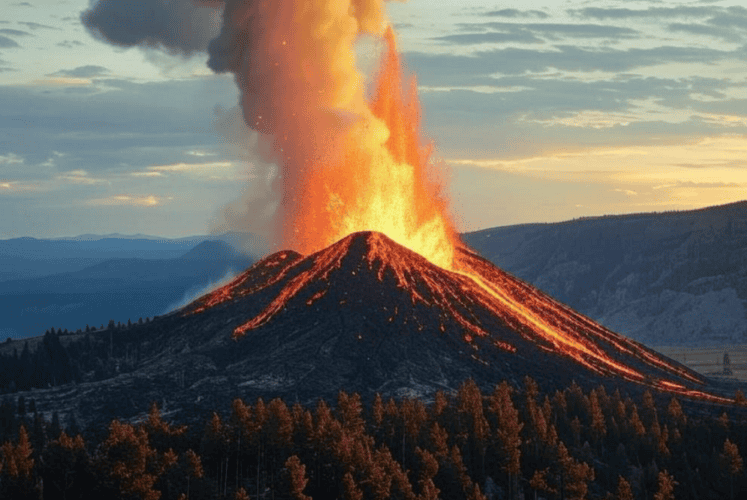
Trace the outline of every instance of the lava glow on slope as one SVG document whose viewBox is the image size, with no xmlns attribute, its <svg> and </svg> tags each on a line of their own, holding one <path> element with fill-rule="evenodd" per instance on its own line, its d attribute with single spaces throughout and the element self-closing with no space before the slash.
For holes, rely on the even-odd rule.
<svg viewBox="0 0 747 500">
<path fill-rule="evenodd" d="M 250 296 L 273 286 L 277 287 L 265 301 L 260 313 L 234 328 L 232 337 L 237 340 L 253 330 L 265 326 L 288 311 L 312 306 L 344 285 L 345 277 L 368 274 L 374 286 L 361 290 L 349 290 L 352 296 L 365 303 L 372 297 L 401 289 L 409 298 L 410 306 L 387 312 L 390 321 L 404 318 L 420 305 L 438 313 L 441 324 L 418 329 L 420 334 L 458 336 L 471 350 L 471 357 L 487 365 L 482 356 L 485 349 L 493 349 L 511 355 L 520 349 L 500 333 L 506 329 L 517 334 L 524 340 L 548 353 L 570 359 L 601 376 L 622 378 L 628 381 L 688 397 L 728 404 L 730 400 L 694 389 L 683 384 L 701 386 L 705 381 L 694 372 L 633 341 L 612 332 L 549 297 L 530 285 L 502 271 L 468 249 L 459 248 L 454 262 L 461 269 L 454 271 L 444 270 L 416 253 L 399 245 L 381 233 L 366 232 L 351 234 L 327 248 L 306 257 L 291 252 L 279 252 L 256 264 L 228 285 L 201 298 L 186 309 L 185 314 L 201 312 L 227 301 Z M 348 307 L 341 302 L 324 304 L 324 310 Z M 486 315 L 496 324 L 503 325 L 501 332 L 485 324 Z M 372 304 L 370 314 L 384 314 Z M 381 290 L 374 289 L 376 282 L 381 284 Z"/>
</svg>

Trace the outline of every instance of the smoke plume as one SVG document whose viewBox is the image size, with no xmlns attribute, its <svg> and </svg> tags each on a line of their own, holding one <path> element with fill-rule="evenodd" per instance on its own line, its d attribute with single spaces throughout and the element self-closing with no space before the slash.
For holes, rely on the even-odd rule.
<svg viewBox="0 0 747 500">
<path fill-rule="evenodd" d="M 240 95 L 240 111 L 260 158 L 253 163 L 255 181 L 240 202 L 227 205 L 219 224 L 245 231 L 254 217 L 261 233 L 269 229 L 271 242 L 307 255 L 357 231 L 378 231 L 446 268 L 451 266 L 455 234 L 441 185 L 429 159 L 430 148 L 421 144 L 419 135 L 420 111 L 414 79 L 406 90 L 402 88 L 400 62 L 392 29 L 387 27 L 384 11 L 385 0 L 226 0 L 225 5 L 216 0 L 193 5 L 184 0 L 101 0 L 82 16 L 85 24 L 116 44 L 161 47 L 186 53 L 204 48 L 208 30 L 194 28 L 222 9 L 221 32 L 207 44 L 209 67 L 217 73 L 233 73 Z M 365 34 L 385 38 L 386 48 L 372 101 L 367 98 L 366 79 L 356 65 L 356 42 Z M 227 141 L 236 142 L 236 134 Z"/>
<path fill-rule="evenodd" d="M 82 22 L 92 34 L 116 45 L 128 47 L 136 46 L 163 49 L 172 54 L 191 55 L 197 52 L 206 50 L 210 41 L 220 32 L 220 18 L 223 2 L 217 1 L 169 0 L 91 0 L 91 8 L 83 12 L 81 16 Z"/>
</svg>

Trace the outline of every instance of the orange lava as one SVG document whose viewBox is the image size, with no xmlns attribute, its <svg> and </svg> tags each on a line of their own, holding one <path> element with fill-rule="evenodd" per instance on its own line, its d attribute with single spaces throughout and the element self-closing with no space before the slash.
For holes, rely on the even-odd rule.
<svg viewBox="0 0 747 500">
<path fill-rule="evenodd" d="M 309 254 L 326 247 L 354 232 L 375 231 L 383 233 L 400 244 L 422 255 L 443 268 L 451 268 L 457 235 L 447 212 L 447 203 L 437 178 L 437 173 L 429 161 L 431 147 L 422 144 L 419 136 L 420 112 L 415 80 L 411 80 L 407 96 L 402 92 L 402 74 L 393 31 L 389 28 L 385 32 L 386 49 L 378 75 L 375 95 L 363 117 L 336 139 L 341 145 L 336 157 L 326 159 L 323 165 L 310 164 L 303 171 L 303 192 L 304 206 L 293 212 L 285 222 L 284 244 Z"/>
</svg>

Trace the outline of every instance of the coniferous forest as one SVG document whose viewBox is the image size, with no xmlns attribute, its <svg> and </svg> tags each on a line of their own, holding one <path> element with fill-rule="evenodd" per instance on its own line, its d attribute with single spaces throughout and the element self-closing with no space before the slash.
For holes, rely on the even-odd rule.
<svg viewBox="0 0 747 500">
<path fill-rule="evenodd" d="M 236 398 L 229 413 L 206 415 L 203 426 L 182 426 L 166 420 L 154 403 L 147 418 L 135 423 L 112 421 L 108 428 L 79 430 L 74 423 L 63 429 L 55 413 L 47 422 L 34 401 L 8 393 L 0 404 L 0 499 L 142 499 L 152 500 L 201 499 L 444 499 L 706 499 L 743 498 L 747 487 L 742 454 L 747 446 L 747 421 L 742 393 L 737 393 L 739 406 L 725 407 L 726 411 L 685 411 L 676 397 L 663 404 L 647 391 L 638 404 L 617 390 L 610 394 L 601 386 L 586 392 L 575 383 L 561 391 L 544 394 L 528 376 L 517 389 L 504 382 L 485 395 L 471 379 L 463 383 L 456 395 L 438 393 L 428 405 L 416 399 L 384 400 L 377 396 L 371 405 L 363 405 L 359 395 L 340 392 L 336 402 L 318 401 L 315 407 L 290 406 L 282 400 L 245 402 Z"/>
</svg>

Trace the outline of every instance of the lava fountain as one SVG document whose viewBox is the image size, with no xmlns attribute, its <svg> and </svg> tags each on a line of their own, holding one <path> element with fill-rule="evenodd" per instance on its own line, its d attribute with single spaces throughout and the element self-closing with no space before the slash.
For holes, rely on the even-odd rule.
<svg viewBox="0 0 747 500">
<path fill-rule="evenodd" d="M 393 29 L 384 27 L 383 0 L 250 1 L 227 3 L 222 34 L 211 44 L 209 65 L 216 71 L 233 71 L 240 90 L 244 119 L 248 126 L 271 137 L 271 144 L 264 156 L 279 165 L 282 196 L 278 216 L 277 239 L 280 246 L 307 254 L 320 250 L 356 231 L 378 231 L 447 270 L 452 266 L 457 236 L 447 211 L 447 202 L 435 168 L 429 161 L 430 146 L 423 144 L 419 136 L 420 111 L 414 79 L 410 82 L 407 92 L 403 91 L 402 76 Z M 372 100 L 367 99 L 364 78 L 355 63 L 355 42 L 364 34 L 384 37 L 386 47 Z"/>
</svg>

